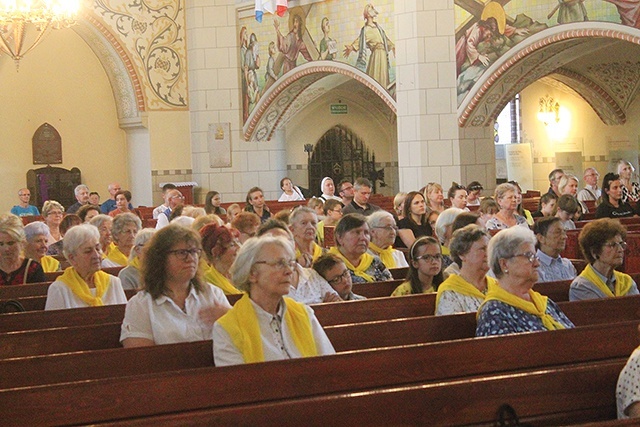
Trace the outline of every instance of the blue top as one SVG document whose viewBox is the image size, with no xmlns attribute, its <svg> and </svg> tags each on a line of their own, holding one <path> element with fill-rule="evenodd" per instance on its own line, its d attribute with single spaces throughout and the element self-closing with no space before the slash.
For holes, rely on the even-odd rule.
<svg viewBox="0 0 640 427">
<path fill-rule="evenodd" d="M 103 214 L 107 214 L 117 208 L 115 200 L 112 199 L 108 199 L 100 205 L 100 209 Z M 131 203 L 128 203 L 128 208 L 133 211 L 133 207 Z"/>
<path fill-rule="evenodd" d="M 538 331 L 546 331 L 541 318 L 537 316 L 505 303 L 501 301 L 491 300 L 484 303 L 478 311 L 477 322 L 476 336 L 485 336 Z M 575 327 L 574 325 L 551 299 L 548 300 L 546 313 L 551 315 L 555 320 L 567 328 L 571 328 Z"/>
<path fill-rule="evenodd" d="M 40 213 L 37 207 L 32 205 L 28 205 L 28 207 L 24 208 L 18 205 L 14 206 L 13 206 L 10 212 L 15 215 L 18 216 L 36 216 L 40 215 Z"/>
</svg>

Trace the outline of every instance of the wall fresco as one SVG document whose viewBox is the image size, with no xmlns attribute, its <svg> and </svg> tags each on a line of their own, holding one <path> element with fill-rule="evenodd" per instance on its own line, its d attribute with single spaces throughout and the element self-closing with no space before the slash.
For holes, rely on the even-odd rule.
<svg viewBox="0 0 640 427">
<path fill-rule="evenodd" d="M 383 0 L 373 3 L 360 0 L 329 0 L 322 2 L 291 8 L 282 18 L 272 15 L 265 15 L 262 23 L 258 23 L 252 15 L 239 18 L 239 39 L 240 43 L 239 58 L 242 89 L 243 123 L 246 121 L 260 99 L 282 76 L 296 67 L 311 61 L 337 61 L 348 64 L 367 74 L 395 97 L 395 45 L 392 36 L 395 32 L 393 16 L 393 0 Z"/>
</svg>

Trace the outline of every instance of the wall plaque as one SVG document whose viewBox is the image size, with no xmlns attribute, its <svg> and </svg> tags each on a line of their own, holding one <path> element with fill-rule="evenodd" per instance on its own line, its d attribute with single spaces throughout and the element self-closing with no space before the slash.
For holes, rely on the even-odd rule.
<svg viewBox="0 0 640 427">
<path fill-rule="evenodd" d="M 62 156 L 61 137 L 57 130 L 48 123 L 44 123 L 35 132 L 32 139 L 32 150 L 33 164 L 62 164 Z"/>
</svg>

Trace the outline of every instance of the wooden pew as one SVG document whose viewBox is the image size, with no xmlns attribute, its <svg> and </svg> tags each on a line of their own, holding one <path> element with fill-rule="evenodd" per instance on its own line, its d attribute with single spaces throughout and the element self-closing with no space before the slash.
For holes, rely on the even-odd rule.
<svg viewBox="0 0 640 427">
<path fill-rule="evenodd" d="M 397 268 L 389 269 L 392 275 L 393 279 L 400 280 L 398 279 L 406 280 L 407 274 L 409 270 L 409 267 L 401 267 Z"/>
<path fill-rule="evenodd" d="M 269 406 L 269 411 L 298 402 L 321 398 L 331 400 L 332 406 L 320 418 L 308 417 L 302 424 L 317 422 L 333 424 L 343 412 L 336 404 L 363 396 L 387 395 L 405 390 L 438 390 L 428 398 L 415 400 L 407 410 L 411 412 L 427 404 L 435 418 L 428 422 L 444 425 L 457 423 L 451 416 L 463 416 L 468 424 L 482 419 L 475 412 L 494 415 L 499 403 L 510 402 L 521 416 L 529 417 L 550 409 L 546 400 L 564 406 L 581 405 L 577 413 L 604 405 L 607 412 L 588 410 L 587 421 L 597 414 L 598 420 L 615 416 L 614 388 L 617 376 L 627 357 L 638 344 L 637 331 L 638 321 L 610 325 L 602 325 L 559 331 L 464 340 L 353 352 L 324 357 L 217 368 L 192 369 L 151 375 L 141 375 L 1 390 L 0 396 L 4 425 L 84 424 L 122 420 L 125 425 L 149 424 L 150 419 L 125 421 L 132 418 L 165 415 L 157 422 L 179 424 L 209 420 L 203 424 L 262 425 L 266 423 L 250 418 L 223 418 L 194 418 L 195 413 L 174 414 L 183 411 L 208 410 L 225 415 L 228 410 L 255 415 L 256 408 Z M 350 412 L 362 413 L 376 410 L 372 406 L 380 406 L 386 411 L 393 411 L 394 417 L 362 418 L 354 424 L 394 424 L 402 420 L 393 408 L 405 401 L 403 392 L 388 404 L 371 406 L 358 401 Z M 291 415 L 278 417 L 279 422 L 298 423 Z M 455 405 L 472 405 L 474 410 L 459 408 Z M 314 412 L 315 402 L 304 406 Z M 137 355 L 155 350 L 142 348 Z M 605 361 L 598 364 L 580 365 L 592 361 Z M 461 384 L 472 389 L 459 391 Z M 183 345 L 197 347 L 200 342 Z M 288 380 L 284 381 L 282 375 L 286 371 Z M 535 378 L 546 373 L 540 382 Z M 460 396 L 475 396 L 471 400 Z M 41 410 L 46 401 L 46 411 Z"/>
<path fill-rule="evenodd" d="M 397 287 L 403 283 L 405 279 L 396 279 L 389 281 L 382 282 L 364 283 L 354 283 L 352 290 L 354 293 L 368 298 L 389 297 Z"/>
<path fill-rule="evenodd" d="M 106 273 L 117 277 L 119 272 L 124 268 L 123 266 L 120 266 L 116 267 L 110 267 L 102 268 L 102 271 L 106 272 Z M 65 271 L 55 271 L 57 272 L 53 272 L 45 273 L 45 277 L 47 281 L 52 282 L 56 280 L 58 276 L 62 274 Z"/>
</svg>

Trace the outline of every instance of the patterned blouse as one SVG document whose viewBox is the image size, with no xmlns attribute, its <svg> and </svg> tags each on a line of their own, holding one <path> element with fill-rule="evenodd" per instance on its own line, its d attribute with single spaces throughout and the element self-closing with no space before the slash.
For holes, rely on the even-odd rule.
<svg viewBox="0 0 640 427">
<path fill-rule="evenodd" d="M 637 202 L 640 198 L 640 184 L 636 182 L 632 182 L 630 191 L 626 186 L 622 185 L 622 199 L 621 197 L 622 202 L 631 202 L 629 201 Z"/>
<path fill-rule="evenodd" d="M 485 336 L 538 331 L 547 331 L 540 317 L 529 313 L 501 301 L 493 300 L 489 300 L 478 310 L 476 336 Z M 547 305 L 546 313 L 550 315 L 558 322 L 567 328 L 573 328 L 574 324 L 566 316 L 553 301 L 549 299 Z"/>
<path fill-rule="evenodd" d="M 510 227 L 495 216 L 487 221 L 486 226 L 487 230 L 502 230 L 510 228 Z M 528 227 L 528 224 L 526 218 L 515 213 L 516 221 L 516 226 L 523 226 Z"/>
<path fill-rule="evenodd" d="M 390 272 L 378 257 L 374 257 L 374 259 L 369 267 L 365 272 L 367 274 L 373 277 L 375 282 L 394 280 Z M 365 283 L 367 282 L 363 277 L 357 276 L 354 272 L 350 270 L 352 281 L 352 283 Z"/>
</svg>

